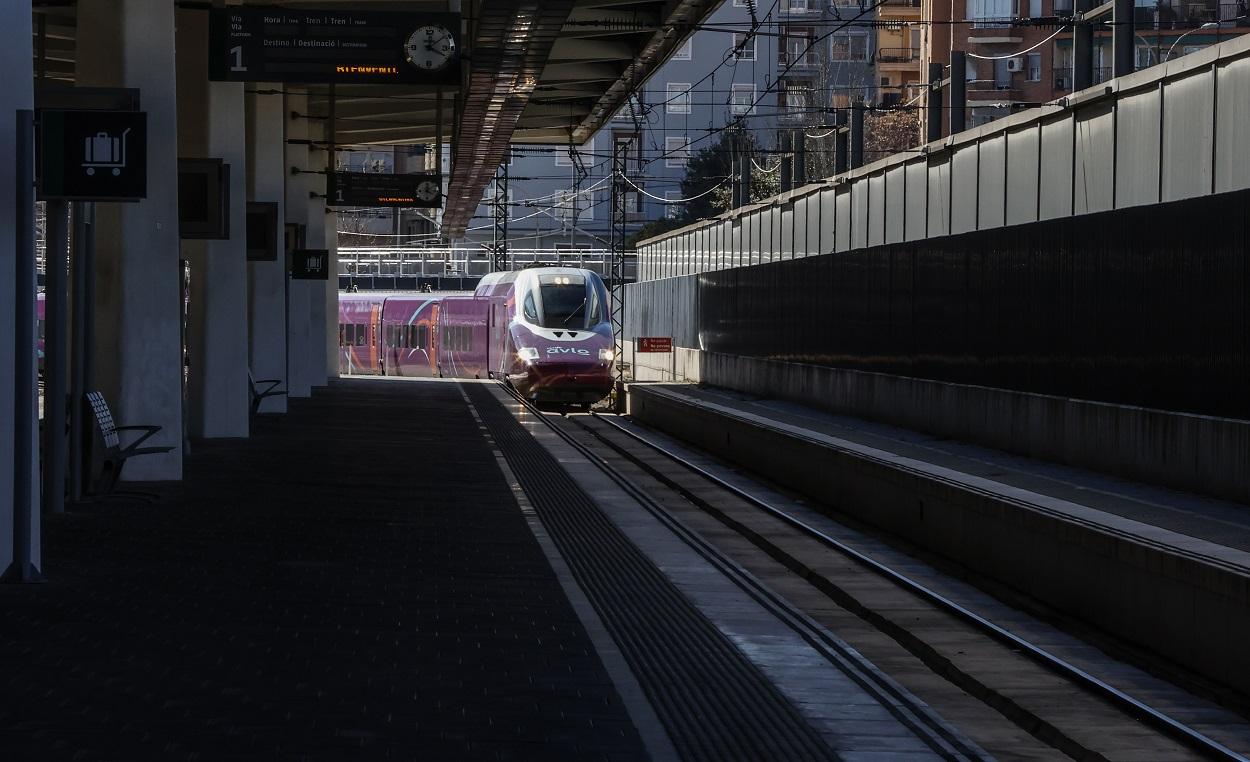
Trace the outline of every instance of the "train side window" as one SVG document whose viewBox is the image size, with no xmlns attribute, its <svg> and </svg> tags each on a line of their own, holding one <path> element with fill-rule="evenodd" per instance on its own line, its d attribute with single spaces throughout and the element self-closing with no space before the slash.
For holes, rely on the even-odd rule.
<svg viewBox="0 0 1250 762">
<path fill-rule="evenodd" d="M 428 347 L 428 325 L 423 324 L 418 327 L 418 346 L 422 348 Z"/>
<path fill-rule="evenodd" d="M 533 297 L 533 292 L 529 291 L 526 296 L 523 309 L 525 317 L 532 322 L 537 323 L 538 317 L 536 306 Z"/>
<path fill-rule="evenodd" d="M 354 345 L 355 339 L 355 328 L 354 324 L 346 324 L 343 326 L 344 330 L 344 346 L 350 346 Z"/>
<path fill-rule="evenodd" d="M 345 345 L 346 329 L 345 324 L 340 324 L 339 342 L 338 343 L 341 348 Z"/>
<path fill-rule="evenodd" d="M 367 335 L 366 326 L 362 324 L 356 324 L 356 346 L 365 346 L 367 342 Z"/>
</svg>

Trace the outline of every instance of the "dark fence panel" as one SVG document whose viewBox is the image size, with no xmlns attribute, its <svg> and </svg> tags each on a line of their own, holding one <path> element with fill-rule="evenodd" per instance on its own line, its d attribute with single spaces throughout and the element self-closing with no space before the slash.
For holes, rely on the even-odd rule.
<svg viewBox="0 0 1250 762">
<path fill-rule="evenodd" d="M 1247 265 L 1250 193 L 1241 192 L 1192 200 L 708 273 L 698 278 L 702 346 L 709 351 L 812 363 L 1197 413 L 1250 419 L 1250 269 Z"/>
</svg>

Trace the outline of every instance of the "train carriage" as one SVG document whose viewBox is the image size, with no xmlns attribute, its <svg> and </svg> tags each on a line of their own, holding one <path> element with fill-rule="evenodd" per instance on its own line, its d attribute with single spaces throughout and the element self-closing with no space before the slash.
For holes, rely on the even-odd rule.
<svg viewBox="0 0 1250 762">
<path fill-rule="evenodd" d="M 482 279 L 473 295 L 423 294 L 370 295 L 340 294 L 340 368 L 342 373 L 465 378 L 493 378 L 504 380 L 533 401 L 589 406 L 611 392 L 613 360 L 609 296 L 600 277 L 592 271 L 559 267 L 540 267 L 492 274 Z"/>
</svg>

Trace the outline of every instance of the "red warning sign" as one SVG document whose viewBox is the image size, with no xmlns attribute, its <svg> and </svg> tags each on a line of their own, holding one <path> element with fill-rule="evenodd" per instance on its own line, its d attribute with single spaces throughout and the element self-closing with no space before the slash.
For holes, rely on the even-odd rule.
<svg viewBox="0 0 1250 762">
<path fill-rule="evenodd" d="M 672 337 L 638 337 L 637 351 L 643 353 L 669 353 L 673 352 Z"/>
</svg>

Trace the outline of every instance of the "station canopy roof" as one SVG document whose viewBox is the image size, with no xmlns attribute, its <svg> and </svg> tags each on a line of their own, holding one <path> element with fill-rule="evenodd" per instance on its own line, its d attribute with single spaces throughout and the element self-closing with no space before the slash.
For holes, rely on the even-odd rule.
<svg viewBox="0 0 1250 762">
<path fill-rule="evenodd" d="M 333 3 L 269 0 L 257 4 L 298 9 L 344 9 L 431 12 L 459 11 L 462 17 L 461 44 L 463 78 L 460 87 L 442 87 L 442 134 L 454 154 L 443 215 L 443 233 L 446 238 L 460 238 L 511 143 L 582 144 L 627 103 L 628 95 L 674 52 L 693 29 L 719 4 L 720 0 L 471 0 L 460 2 L 409 0 L 339 0 Z M 438 88 L 433 86 L 339 84 L 333 90 L 335 143 L 342 146 L 430 144 L 439 132 Z M 75 8 L 63 2 L 34 0 L 37 37 L 43 27 L 43 57 L 36 43 L 36 69 L 52 80 L 74 81 Z M 329 117 L 331 96 L 329 86 L 310 85 L 310 117 Z M 182 8 L 208 8 L 209 2 L 185 2 Z"/>
</svg>

